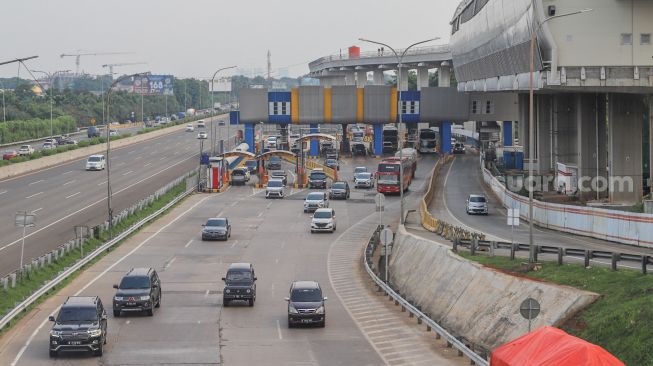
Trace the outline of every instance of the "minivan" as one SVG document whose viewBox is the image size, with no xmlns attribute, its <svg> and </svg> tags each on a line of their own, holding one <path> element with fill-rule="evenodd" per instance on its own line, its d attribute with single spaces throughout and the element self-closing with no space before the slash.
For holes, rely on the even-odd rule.
<svg viewBox="0 0 653 366">
<path fill-rule="evenodd" d="M 291 285 L 288 297 L 284 299 L 288 302 L 288 327 L 291 328 L 296 325 L 301 324 L 309 325 L 316 324 L 321 327 L 325 327 L 326 316 L 325 311 L 325 302 L 328 298 L 323 296 L 322 291 L 318 282 L 314 281 L 294 281 Z"/>
<path fill-rule="evenodd" d="M 226 283 L 223 292 L 223 307 L 228 307 L 232 301 L 242 300 L 247 302 L 248 306 L 254 306 L 256 298 L 256 282 L 257 280 L 254 269 L 252 264 L 248 263 L 232 263 L 228 268 L 226 276 L 221 279 Z"/>
</svg>

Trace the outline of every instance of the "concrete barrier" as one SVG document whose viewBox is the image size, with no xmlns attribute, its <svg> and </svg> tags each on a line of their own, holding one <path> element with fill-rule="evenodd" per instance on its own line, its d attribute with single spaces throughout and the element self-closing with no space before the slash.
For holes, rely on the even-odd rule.
<svg viewBox="0 0 653 366">
<path fill-rule="evenodd" d="M 528 322 L 520 314 L 519 309 L 521 302 L 530 297 L 538 301 L 541 306 L 541 312 L 532 324 L 533 329 L 545 325 L 559 325 L 598 298 L 597 294 L 563 286 L 526 279 L 506 274 L 467 260 L 453 253 L 449 247 L 416 236 L 406 232 L 401 225 L 396 235 L 389 267 L 391 283 L 405 298 L 409 298 L 435 321 L 451 332 L 477 345 L 489 350 L 528 332 Z"/>
<path fill-rule="evenodd" d="M 100 153 L 106 151 L 106 144 L 98 144 L 61 153 L 32 160 L 0 167 L 0 180 L 34 171 L 40 170 L 79 159 L 85 158 L 90 155 Z M 140 142 L 155 138 L 185 129 L 185 123 L 180 125 L 169 127 L 162 129 L 113 141 L 111 141 L 111 148 L 116 149 Z M 82 164 L 79 169 L 83 169 Z"/>
</svg>

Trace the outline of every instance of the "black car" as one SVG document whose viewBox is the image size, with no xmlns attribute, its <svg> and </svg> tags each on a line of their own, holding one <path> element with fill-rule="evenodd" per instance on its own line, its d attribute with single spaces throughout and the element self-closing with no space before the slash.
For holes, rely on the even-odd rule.
<svg viewBox="0 0 653 366">
<path fill-rule="evenodd" d="M 250 173 L 254 172 L 255 173 L 258 169 L 258 162 L 255 160 L 249 160 L 245 161 L 245 166 L 249 171 Z"/>
<path fill-rule="evenodd" d="M 455 143 L 453 149 L 453 153 L 456 154 L 465 154 L 465 148 L 463 143 Z"/>
<path fill-rule="evenodd" d="M 117 291 L 113 299 L 113 313 L 114 317 L 119 317 L 122 311 L 135 311 L 146 312 L 148 316 L 152 316 L 155 307 L 158 308 L 161 304 L 161 282 L 156 271 L 152 268 L 133 268 L 124 275 L 120 283 L 113 286 Z"/>
<path fill-rule="evenodd" d="M 271 156 L 267 164 L 267 169 L 270 170 L 281 170 L 281 158 L 277 156 Z"/>
<path fill-rule="evenodd" d="M 56 357 L 60 351 L 91 351 L 97 356 L 102 356 L 103 352 L 103 347 L 107 341 L 107 315 L 99 296 L 70 296 L 62 305 L 56 318 L 53 316 L 48 317 L 54 324 L 50 332 L 49 343 L 49 353 L 50 357 Z"/>
<path fill-rule="evenodd" d="M 282 181 L 284 186 L 287 185 L 287 173 L 283 170 L 272 170 L 274 171 L 270 171 L 270 179 L 278 179 Z"/>
<path fill-rule="evenodd" d="M 203 241 L 206 240 L 217 239 L 226 240 L 230 237 L 231 233 L 231 226 L 227 218 L 211 218 L 207 220 L 207 223 L 202 225 L 203 227 L 201 236 Z"/>
<path fill-rule="evenodd" d="M 319 284 L 314 281 L 296 281 L 291 284 L 289 296 L 285 299 L 288 303 L 288 327 L 291 328 L 295 325 L 302 324 L 318 324 L 321 328 L 325 326 L 326 317 L 325 312 L 325 301 L 328 299 L 322 295 L 322 291 Z"/>
<path fill-rule="evenodd" d="M 345 181 L 338 181 L 333 183 L 330 190 L 329 191 L 329 198 L 332 199 L 340 198 L 343 199 L 348 199 L 350 195 L 350 188 L 347 182 Z"/>
<path fill-rule="evenodd" d="M 257 280 L 253 266 L 249 263 L 234 263 L 229 266 L 226 277 L 221 278 L 225 283 L 225 287 L 223 291 L 223 306 L 228 307 L 231 301 L 238 300 L 246 301 L 250 307 L 254 305 L 256 298 L 256 280 Z"/>
<path fill-rule="evenodd" d="M 367 154 L 367 149 L 364 143 L 354 143 L 351 145 L 352 153 L 352 154 L 356 156 L 356 155 L 361 156 L 366 156 Z"/>
<path fill-rule="evenodd" d="M 308 182 L 309 188 L 326 188 L 327 177 L 324 171 L 318 170 L 311 172 L 308 178 Z"/>
</svg>

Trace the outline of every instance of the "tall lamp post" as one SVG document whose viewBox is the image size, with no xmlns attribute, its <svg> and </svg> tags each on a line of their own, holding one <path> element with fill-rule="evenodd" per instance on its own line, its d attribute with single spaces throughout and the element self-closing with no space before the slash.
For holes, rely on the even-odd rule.
<svg viewBox="0 0 653 366">
<path fill-rule="evenodd" d="M 215 71 L 212 77 L 211 82 L 211 120 L 212 142 L 212 153 L 215 154 L 215 150 L 216 136 L 217 129 L 214 118 L 215 118 L 215 113 L 214 92 L 215 94 L 214 82 L 216 75 L 220 72 L 229 69 L 235 68 L 238 66 L 230 66 L 228 67 L 221 68 Z M 227 140 L 229 137 L 227 135 Z"/>
<path fill-rule="evenodd" d="M 63 70 L 57 71 L 53 73 L 45 72 L 47 71 L 31 70 L 34 72 L 42 73 L 48 76 L 49 89 L 50 95 L 50 139 L 54 135 L 53 130 L 53 98 L 54 90 L 53 83 L 56 76 L 61 73 L 69 72 L 72 70 Z M 3 105 L 4 103 L 4 91 L 3 93 Z"/>
<path fill-rule="evenodd" d="M 535 263 L 535 249 L 533 235 L 533 192 L 534 188 L 533 181 L 533 162 L 535 154 L 534 143 L 535 145 L 534 118 L 534 56 L 534 51 L 537 34 L 543 25 L 547 22 L 553 19 L 569 16 L 592 11 L 592 9 L 583 9 L 577 11 L 556 15 L 545 18 L 538 24 L 537 28 L 533 29 L 530 42 L 530 49 L 529 92 L 529 161 L 528 176 L 529 206 L 528 210 L 529 230 L 529 263 Z M 535 22 L 535 9 L 532 2 L 531 4 L 533 15 L 533 21 L 533 26 Z M 558 70 L 550 70 L 555 73 Z"/>
<path fill-rule="evenodd" d="M 107 185 L 107 201 L 108 215 L 109 235 L 111 240 L 113 237 L 113 225 L 112 221 L 113 217 L 112 204 L 112 195 L 110 175 L 110 170 L 111 166 L 110 161 L 110 131 L 109 124 L 105 123 L 106 133 L 106 159 Z M 110 120 L 111 93 L 115 85 L 128 78 L 134 78 L 146 75 L 146 73 L 135 73 L 137 74 L 125 75 L 116 79 L 109 87 L 106 92 L 106 119 Z"/>
<path fill-rule="evenodd" d="M 387 44 L 363 38 L 359 38 L 360 41 L 374 44 L 386 47 L 392 51 L 396 58 L 398 64 L 397 85 L 399 94 L 398 97 L 398 109 L 399 119 L 397 124 L 397 130 L 400 131 L 403 119 L 402 118 L 403 115 L 401 106 L 402 104 L 401 92 L 402 94 L 401 82 L 401 70 L 403 66 L 403 59 L 404 57 L 410 49 L 418 45 L 438 40 L 441 39 L 438 37 L 433 38 L 418 42 L 412 44 L 403 50 L 400 56 L 396 50 Z M 401 138 L 403 134 L 399 134 L 399 139 L 398 143 L 400 166 L 400 198 L 401 204 L 400 223 L 404 225 L 404 186 L 403 149 L 403 142 Z"/>
<path fill-rule="evenodd" d="M 0 80 L 0 86 L 2 87 L 1 92 L 2 90 L 2 95 L 3 113 L 3 122 L 6 122 L 6 112 L 5 93 L 5 89 L 4 85 Z M 0 142 L 1 144 L 1 140 Z"/>
</svg>

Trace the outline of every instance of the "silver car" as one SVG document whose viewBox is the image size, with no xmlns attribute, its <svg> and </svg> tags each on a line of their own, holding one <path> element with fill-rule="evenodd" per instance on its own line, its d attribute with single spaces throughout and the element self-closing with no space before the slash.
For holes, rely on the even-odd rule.
<svg viewBox="0 0 653 366">
<path fill-rule="evenodd" d="M 466 214 L 482 214 L 487 215 L 488 211 L 487 200 L 485 196 L 483 195 L 470 194 L 466 202 Z"/>
<path fill-rule="evenodd" d="M 284 198 L 285 192 L 285 186 L 281 180 L 275 179 L 273 180 L 269 180 L 266 186 L 265 196 L 267 200 L 267 198 L 269 198 L 273 197 Z"/>
<path fill-rule="evenodd" d="M 363 172 L 355 174 L 354 179 L 354 187 L 357 188 L 373 188 L 374 186 L 374 178 L 372 174 L 368 172 Z"/>
<path fill-rule="evenodd" d="M 327 195 L 325 192 L 311 192 L 306 196 L 304 204 L 304 212 L 313 212 L 320 208 L 329 208 L 329 203 Z"/>
</svg>

